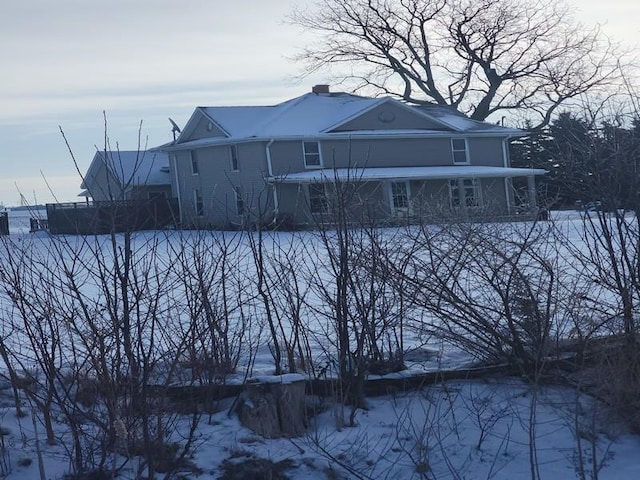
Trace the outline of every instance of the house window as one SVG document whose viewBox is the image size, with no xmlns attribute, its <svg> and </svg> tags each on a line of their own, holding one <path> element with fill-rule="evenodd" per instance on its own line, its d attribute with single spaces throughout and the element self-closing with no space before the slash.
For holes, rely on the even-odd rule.
<svg viewBox="0 0 640 480">
<path fill-rule="evenodd" d="M 391 182 L 391 188 L 392 206 L 395 211 L 401 210 L 405 211 L 409 209 L 409 190 L 407 182 Z"/>
<path fill-rule="evenodd" d="M 313 184 L 309 184 L 308 188 L 309 190 L 309 204 L 311 213 L 313 214 L 328 213 L 328 203 L 326 194 L 325 185 L 320 183 L 315 183 Z"/>
<path fill-rule="evenodd" d="M 322 164 L 321 159 L 320 149 L 319 142 L 303 142 L 303 151 L 304 157 L 305 167 L 312 168 L 321 167 Z"/>
<path fill-rule="evenodd" d="M 451 203 L 452 207 L 460 207 L 462 206 L 471 208 L 480 206 L 480 187 L 479 182 L 475 179 L 463 179 L 460 184 L 458 180 L 450 180 Z"/>
<path fill-rule="evenodd" d="M 453 160 L 454 164 L 469 164 L 467 140 L 463 138 L 452 138 L 451 141 Z"/>
<path fill-rule="evenodd" d="M 231 171 L 239 171 L 238 154 L 237 146 L 235 145 L 231 145 L 230 148 L 230 153 Z"/>
<path fill-rule="evenodd" d="M 191 166 L 191 170 L 193 175 L 195 175 L 199 174 L 199 168 L 197 154 L 195 150 L 191 150 L 190 152 Z"/>
<path fill-rule="evenodd" d="M 199 189 L 194 189 L 193 191 L 194 203 L 194 208 L 197 216 L 203 216 L 204 214 L 204 204 L 203 199 L 201 193 Z"/>
<path fill-rule="evenodd" d="M 236 205 L 236 211 L 238 215 L 244 215 L 245 213 L 245 206 L 244 199 L 242 193 L 242 191 L 240 187 L 236 186 L 234 189 Z"/>
</svg>

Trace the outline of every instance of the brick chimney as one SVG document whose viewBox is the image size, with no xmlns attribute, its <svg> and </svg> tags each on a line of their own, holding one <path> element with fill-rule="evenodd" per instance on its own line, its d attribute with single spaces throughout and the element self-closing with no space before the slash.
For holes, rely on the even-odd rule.
<svg viewBox="0 0 640 480">
<path fill-rule="evenodd" d="M 319 94 L 329 94 L 330 92 L 329 85 L 327 84 L 317 84 L 319 85 L 314 85 L 312 88 L 312 93 Z"/>
</svg>

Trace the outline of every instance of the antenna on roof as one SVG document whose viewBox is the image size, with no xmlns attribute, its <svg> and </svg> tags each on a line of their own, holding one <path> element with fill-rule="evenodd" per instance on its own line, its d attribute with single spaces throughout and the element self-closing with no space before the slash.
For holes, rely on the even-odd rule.
<svg viewBox="0 0 640 480">
<path fill-rule="evenodd" d="M 176 133 L 180 133 L 181 131 L 179 127 L 174 120 L 169 117 L 168 119 L 170 122 L 172 126 L 173 139 L 175 142 L 176 138 Z"/>
</svg>

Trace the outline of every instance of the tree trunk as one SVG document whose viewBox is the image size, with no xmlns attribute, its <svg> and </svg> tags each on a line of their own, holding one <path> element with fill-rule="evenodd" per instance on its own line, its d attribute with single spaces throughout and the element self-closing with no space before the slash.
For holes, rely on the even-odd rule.
<svg viewBox="0 0 640 480">
<path fill-rule="evenodd" d="M 239 417 L 242 424 L 265 438 L 294 437 L 304 434 L 306 429 L 305 396 L 306 378 L 300 375 L 288 374 L 247 383 L 244 391 L 241 395 L 238 410 Z"/>
</svg>

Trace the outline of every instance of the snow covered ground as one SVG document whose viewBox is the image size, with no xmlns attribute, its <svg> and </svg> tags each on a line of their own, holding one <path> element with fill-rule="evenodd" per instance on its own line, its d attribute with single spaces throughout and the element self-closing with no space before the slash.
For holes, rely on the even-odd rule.
<svg viewBox="0 0 640 480">
<path fill-rule="evenodd" d="M 231 408 L 233 399 L 221 402 L 218 411 L 202 413 L 196 432 L 190 467 L 185 466 L 182 478 L 275 479 L 444 479 L 629 479 L 640 479 L 640 461 L 636 458 L 640 447 L 640 436 L 632 434 L 605 406 L 573 389 L 549 385 L 537 387 L 515 378 L 491 378 L 481 381 L 453 381 L 426 386 L 418 391 L 400 391 L 384 396 L 367 399 L 367 408 L 356 411 L 355 426 L 343 426 L 337 419 L 350 416 L 329 397 L 316 402 L 305 436 L 291 439 L 264 439 L 242 426 Z M 46 445 L 42 420 L 38 411 L 25 407 L 25 417 L 17 418 L 11 389 L 6 384 L 0 392 L 0 430 L 2 441 L 0 472 L 7 478 L 19 480 L 36 478 L 59 479 L 72 470 L 68 429 L 60 416 L 55 422 L 57 445 Z M 407 345 L 421 345 L 430 355 L 408 357 L 408 368 L 414 372 L 456 368 L 470 363 L 470 356 L 441 342 L 427 343 L 415 332 L 407 337 Z M 46 234 L 28 235 L 28 214 L 10 215 L 10 231 L 19 241 L 48 240 Z M 273 370 L 271 351 L 266 341 L 255 350 L 251 368 L 252 375 L 270 374 Z M 117 478 L 132 479 L 136 477 L 140 460 L 134 456 L 127 462 L 121 452 L 112 454 L 115 465 L 124 465 Z M 552 218 L 560 220 L 566 235 L 575 239 L 580 216 L 575 212 L 552 213 Z M 189 416 L 177 416 L 172 440 L 179 441 L 188 428 Z M 20 332 L 12 332 L 16 344 L 20 343 Z M 241 372 L 249 367 L 241 363 Z"/>
<path fill-rule="evenodd" d="M 574 390 L 557 387 L 542 387 L 537 391 L 514 377 L 482 381 L 452 382 L 425 387 L 421 390 L 368 399 L 368 409 L 358 411 L 355 427 L 336 428 L 337 406 L 328 400 L 318 407 L 319 413 L 311 418 L 306 436 L 290 439 L 264 439 L 240 425 L 236 416 L 228 412 L 229 402 L 222 402 L 219 412 L 203 416 L 197 430 L 192 462 L 197 468 L 185 470 L 183 478 L 234 478 L 238 479 L 287 478 L 304 480 L 365 478 L 378 479 L 531 479 L 563 480 L 571 478 L 640 479 L 640 463 L 637 456 L 640 446 L 640 437 L 630 434 L 589 397 L 578 395 Z M 19 480 L 39 478 L 38 453 L 40 448 L 45 478 L 61 478 L 70 468 L 65 442 L 55 446 L 45 446 L 41 425 L 35 433 L 31 415 L 18 419 L 9 398 L 3 396 L 0 418 L 3 434 L 2 469 L 7 478 Z M 135 457 L 120 473 L 120 478 L 133 478 L 138 465 Z M 251 468 L 257 468 L 260 475 L 250 476 Z M 531 464 L 537 465 L 534 477 L 531 471 Z M 230 476 L 236 464 L 236 476 Z"/>
</svg>

